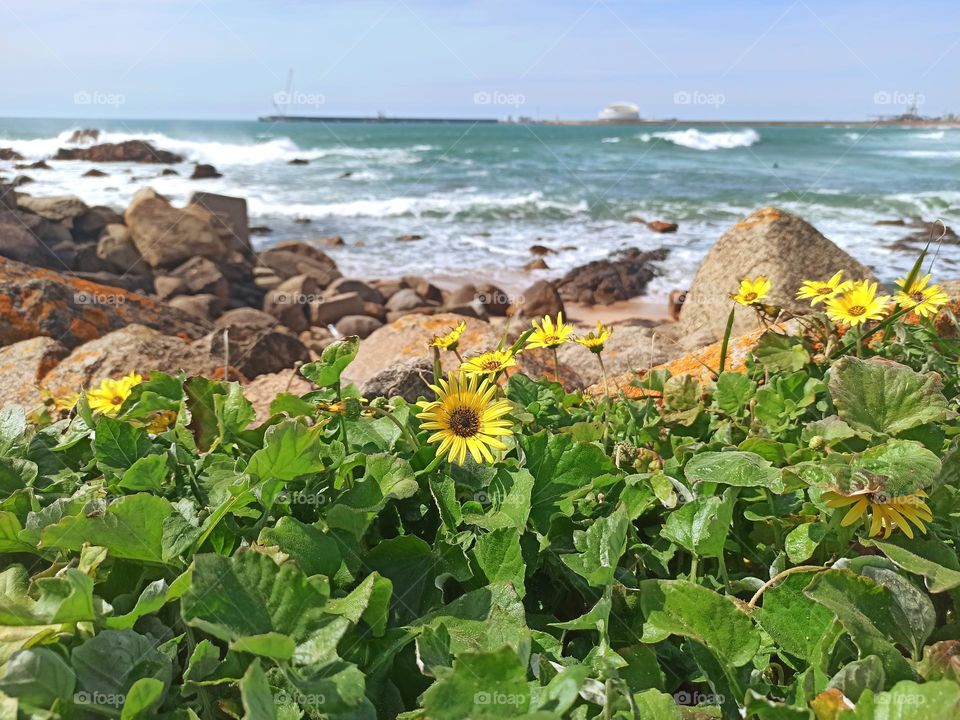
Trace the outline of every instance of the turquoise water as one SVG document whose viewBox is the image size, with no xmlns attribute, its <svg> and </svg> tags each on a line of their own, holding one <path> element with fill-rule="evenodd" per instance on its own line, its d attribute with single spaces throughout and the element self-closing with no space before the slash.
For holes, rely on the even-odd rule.
<svg viewBox="0 0 960 720">
<path fill-rule="evenodd" d="M 248 199 L 253 223 L 272 227 L 273 234 L 256 242 L 343 235 L 348 246 L 330 251 L 347 272 L 368 276 L 390 276 L 413 272 L 435 276 L 492 277 L 514 286 L 539 276 L 551 276 L 624 247 L 671 248 L 655 293 L 686 285 L 704 254 L 724 229 L 758 207 L 771 204 L 799 214 L 888 280 L 909 268 L 914 256 L 891 248 L 904 229 L 874 226 L 875 221 L 916 215 L 960 225 L 960 130 L 834 127 L 789 127 L 719 128 L 481 125 L 268 124 L 259 122 L 0 120 L 0 147 L 13 147 L 32 160 L 52 156 L 77 127 L 98 127 L 108 142 L 140 137 L 187 157 L 178 177 L 158 177 L 159 167 L 139 165 L 102 165 L 109 178 L 82 178 L 88 163 L 52 162 L 53 171 L 27 171 L 37 181 L 24 189 L 38 195 L 73 193 L 90 202 L 123 208 L 137 189 L 147 184 L 180 203 L 195 189 L 241 195 Z M 532 243 L 567 249 L 548 257 L 549 271 L 522 272 Z M 661 236 L 625 219 L 631 215 L 680 223 L 679 233 Z M 188 181 L 191 162 L 212 162 L 224 175 L 223 179 Z M 958 249 L 946 246 L 940 254 L 940 275 L 957 275 Z M 404 234 L 423 234 L 424 240 L 402 244 L 394 238 Z M 11 163 L 0 163 L 0 175 L 13 175 Z M 305 167 L 286 164 L 294 157 L 310 161 Z"/>
</svg>

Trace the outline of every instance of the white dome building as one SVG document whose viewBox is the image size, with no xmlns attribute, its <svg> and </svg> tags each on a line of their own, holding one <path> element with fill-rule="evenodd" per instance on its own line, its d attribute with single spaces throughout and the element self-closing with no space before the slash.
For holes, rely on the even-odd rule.
<svg viewBox="0 0 960 720">
<path fill-rule="evenodd" d="M 637 105 L 629 102 L 612 103 L 607 106 L 600 112 L 598 116 L 600 120 L 611 120 L 615 121 L 632 120 L 640 120 L 639 109 Z"/>
</svg>

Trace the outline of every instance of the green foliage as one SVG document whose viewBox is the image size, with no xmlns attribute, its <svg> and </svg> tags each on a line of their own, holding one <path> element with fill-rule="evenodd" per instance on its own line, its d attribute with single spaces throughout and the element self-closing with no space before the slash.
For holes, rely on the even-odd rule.
<svg viewBox="0 0 960 720">
<path fill-rule="evenodd" d="M 93 415 L 82 401 L 70 419 L 29 418 L 17 407 L 0 412 L 0 718 L 296 719 L 633 718 L 688 720 L 703 718 L 955 718 L 960 704 L 960 560 L 960 426 L 954 413 L 959 385 L 943 353 L 918 354 L 917 333 L 897 328 L 881 358 L 827 357 L 805 339 L 765 333 L 744 373 L 726 371 L 707 384 L 657 371 L 639 383 L 657 399 L 605 401 L 568 393 L 556 383 L 513 374 L 502 391 L 513 404 L 514 435 L 493 466 L 439 462 L 413 407 L 398 397 L 364 406 L 340 378 L 359 348 L 355 337 L 335 343 L 301 373 L 318 387 L 302 397 L 282 394 L 259 425 L 238 384 L 152 373 L 114 417 Z M 934 517 L 910 539 L 896 522 L 871 535 L 871 510 L 842 524 L 852 505 L 836 509 L 827 490 L 894 507 L 925 501 Z M 175 419 L 161 429 L 150 425 L 160 411 Z"/>
</svg>

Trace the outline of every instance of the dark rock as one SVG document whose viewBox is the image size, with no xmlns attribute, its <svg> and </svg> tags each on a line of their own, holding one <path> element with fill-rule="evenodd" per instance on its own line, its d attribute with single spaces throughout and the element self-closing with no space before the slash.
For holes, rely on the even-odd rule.
<svg viewBox="0 0 960 720">
<path fill-rule="evenodd" d="M 344 336 L 352 336 L 356 335 L 362 339 L 367 337 L 376 330 L 384 325 L 384 323 L 373 317 L 366 315 L 349 315 L 340 319 L 336 324 L 336 328 L 339 333 Z"/>
<path fill-rule="evenodd" d="M 402 279 L 390 279 L 388 280 L 380 280 L 370 281 L 368 284 L 378 289 L 386 300 L 387 300 L 402 289 L 409 287 Z"/>
<path fill-rule="evenodd" d="M 254 236 L 264 236 L 272 234 L 272 229 L 266 226 L 250 226 L 248 230 L 249 230 L 249 235 Z"/>
<path fill-rule="evenodd" d="M 76 271 L 71 274 L 75 278 L 125 290 L 129 292 L 148 296 L 153 285 L 153 277 L 148 274 L 138 274 L 132 273 L 120 274 L 99 270 L 90 271 Z"/>
<path fill-rule="evenodd" d="M 211 321 L 221 313 L 222 309 L 222 299 L 212 294 L 198 294 L 196 295 L 182 295 L 171 298 L 168 302 L 170 306 L 181 310 L 206 321 Z"/>
<path fill-rule="evenodd" d="M 217 297 L 224 304 L 229 300 L 230 294 L 228 282 L 216 264 L 206 258 L 200 257 L 194 257 L 170 271 L 169 276 L 181 280 L 179 294 L 193 295 L 198 294 L 211 294 Z"/>
<path fill-rule="evenodd" d="M 160 174 L 161 177 L 172 176 L 179 176 L 179 172 L 177 170 L 170 168 L 164 168 Z"/>
<path fill-rule="evenodd" d="M 664 260 L 668 252 L 665 248 L 646 253 L 634 248 L 622 252 L 610 259 L 594 261 L 569 271 L 557 284 L 557 288 L 565 301 L 577 302 L 587 304 L 608 304 L 621 300 L 626 300 L 642 294 L 648 284 L 658 273 L 653 263 Z"/>
<path fill-rule="evenodd" d="M 536 258 L 524 264 L 523 268 L 526 270 L 532 270 L 549 269 L 549 267 L 545 261 L 541 258 Z"/>
<path fill-rule="evenodd" d="M 295 158 L 288 161 L 288 165 L 301 166 L 309 164 L 309 160 L 304 159 L 300 158 Z"/>
<path fill-rule="evenodd" d="M 229 310 L 213 323 L 219 329 L 226 329 L 234 327 L 240 327 L 262 329 L 272 329 L 278 325 L 277 319 L 267 313 L 254 308 L 246 307 Z"/>
<path fill-rule="evenodd" d="M 95 168 L 87 171 L 83 173 L 82 177 L 108 177 L 109 174 L 101 170 Z"/>
<path fill-rule="evenodd" d="M 678 227 L 677 223 L 667 222 L 659 220 L 655 220 L 647 223 L 647 227 L 654 232 L 663 233 L 672 233 L 677 231 Z"/>
<path fill-rule="evenodd" d="M 530 246 L 529 250 L 533 255 L 538 256 L 544 256 L 550 254 L 554 254 L 556 251 L 546 246 L 538 244 L 535 244 Z"/>
<path fill-rule="evenodd" d="M 203 217 L 209 217 L 217 229 L 225 245 L 252 257 L 253 252 L 250 240 L 247 203 L 244 198 L 206 192 L 193 192 L 189 198 L 187 210 Z"/>
<path fill-rule="evenodd" d="M 0 161 L 20 161 L 24 159 L 22 155 L 16 151 L 10 148 L 0 148 Z"/>
<path fill-rule="evenodd" d="M 553 284 L 545 280 L 540 280 L 525 290 L 515 301 L 515 311 L 530 319 L 539 318 L 548 315 L 554 318 L 564 310 L 563 300 Z"/>
<path fill-rule="evenodd" d="M 142 257 L 133 242 L 130 232 L 126 226 L 118 223 L 111 223 L 105 227 L 97 243 L 97 255 L 108 267 L 121 273 L 125 273 L 138 266 L 142 263 Z"/>
<path fill-rule="evenodd" d="M 60 148 L 54 158 L 56 160 L 83 160 L 93 162 L 130 162 L 172 164 L 182 162 L 184 158 L 174 153 L 157 149 L 147 142 L 142 140 L 131 140 L 119 143 L 107 143 L 84 148 Z"/>
<path fill-rule="evenodd" d="M 344 239 L 338 235 L 327 236 L 316 241 L 317 245 L 329 247 L 337 247 L 346 245 Z"/>
<path fill-rule="evenodd" d="M 11 182 L 12 187 L 16 188 L 28 184 L 35 182 L 31 177 L 24 175 L 16 175 Z"/>
<path fill-rule="evenodd" d="M 102 206 L 96 206 L 90 208 L 85 212 L 73 218 L 71 234 L 78 241 L 97 240 L 106 227 L 111 224 L 123 224 L 123 216 L 108 207 Z"/>
<path fill-rule="evenodd" d="M 52 169 L 44 160 L 40 160 L 33 163 L 21 164 L 16 164 L 14 167 L 17 169 L 49 170 Z"/>
<path fill-rule="evenodd" d="M 336 323 L 341 319 L 349 315 L 362 315 L 364 308 L 363 301 L 359 294 L 352 292 L 348 292 L 327 297 L 310 303 L 309 312 L 311 324 L 323 326 Z"/>
<path fill-rule="evenodd" d="M 262 266 L 269 268 L 281 279 L 288 279 L 297 275 L 309 275 L 315 278 L 322 287 L 326 287 L 341 276 L 335 262 L 319 249 L 301 242 L 292 241 L 279 243 L 258 254 L 259 262 Z"/>
<path fill-rule="evenodd" d="M 327 294 L 332 295 L 351 292 L 359 295 L 363 301 L 382 305 L 387 301 L 379 290 L 364 282 L 359 280 L 348 278 L 339 278 L 332 283 L 326 290 Z"/>
<path fill-rule="evenodd" d="M 407 287 L 413 289 L 426 303 L 433 304 L 442 304 L 444 300 L 442 291 L 437 287 L 422 277 L 416 276 L 404 276 L 403 280 Z"/>
<path fill-rule="evenodd" d="M 198 163 L 195 167 L 189 179 L 209 179 L 220 178 L 222 176 L 213 165 Z"/>
<path fill-rule="evenodd" d="M 361 385 L 360 390 L 363 396 L 370 399 L 378 397 L 402 397 L 409 403 L 415 403 L 420 397 L 434 397 L 429 385 L 433 380 L 433 372 L 432 363 L 425 359 L 414 359 L 389 367 L 376 374 Z"/>
<path fill-rule="evenodd" d="M 5 210 L 0 212 L 0 256 L 31 265 L 56 269 L 68 269 L 73 264 L 62 260 L 50 249 L 51 245 L 46 245 L 27 227 L 19 214 L 13 211 Z M 40 218 L 34 218 L 39 223 L 47 223 Z"/>
<path fill-rule="evenodd" d="M 424 235 L 414 234 L 405 234 L 398 237 L 397 238 L 398 241 L 405 241 L 403 242 L 415 241 L 423 239 Z"/>
<path fill-rule="evenodd" d="M 298 363 L 308 362 L 311 358 L 310 351 L 297 336 L 285 332 L 277 320 L 263 312 L 273 325 L 265 327 L 258 323 L 248 324 L 232 311 L 220 317 L 217 322 L 218 329 L 209 335 L 204 342 L 213 357 L 224 357 L 225 346 L 223 329 L 227 330 L 227 345 L 229 349 L 229 365 L 238 369 L 247 379 L 293 367 Z"/>
<path fill-rule="evenodd" d="M 385 306 L 388 311 L 395 312 L 400 312 L 409 311 L 424 305 L 424 301 L 416 291 L 411 288 L 404 288 L 396 293 L 387 301 Z"/>
<path fill-rule="evenodd" d="M 312 219 L 307 217 L 299 217 L 294 219 L 294 223 L 299 224 L 307 225 L 312 223 Z"/>
<path fill-rule="evenodd" d="M 67 141 L 70 144 L 81 144 L 91 142 L 95 142 L 99 139 L 101 132 L 99 129 L 86 128 L 75 130 Z"/>
</svg>

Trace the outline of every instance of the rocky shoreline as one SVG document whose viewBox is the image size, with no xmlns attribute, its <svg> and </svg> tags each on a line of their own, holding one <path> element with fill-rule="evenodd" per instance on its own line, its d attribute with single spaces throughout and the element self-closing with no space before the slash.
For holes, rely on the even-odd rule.
<svg viewBox="0 0 960 720">
<path fill-rule="evenodd" d="M 774 208 L 762 208 L 726 232 L 703 262 L 688 293 L 677 292 L 662 312 L 632 314 L 630 303 L 641 297 L 670 251 L 630 249 L 574 269 L 555 281 L 538 280 L 519 293 L 508 294 L 496 284 L 476 282 L 446 288 L 425 277 L 377 278 L 344 277 L 334 258 L 339 240 L 285 241 L 255 251 L 245 199 L 195 191 L 185 207 L 177 207 L 148 187 L 138 191 L 122 214 L 108 207 L 87 205 L 79 196 L 34 197 L 9 184 L 0 186 L 0 402 L 37 406 L 46 395 L 74 392 L 107 376 L 154 370 L 227 377 L 255 386 L 283 389 L 296 381 L 294 368 L 317 357 L 334 339 L 354 335 L 366 339 L 350 380 L 360 383 L 364 394 L 376 394 L 384 387 L 404 386 L 412 396 L 423 390 L 425 343 L 463 318 L 469 322 L 464 355 L 493 348 L 502 336 L 515 336 L 535 318 L 572 310 L 572 321 L 604 319 L 604 308 L 616 308 L 615 332 L 605 357 L 611 374 L 646 369 L 718 340 L 729 312 L 728 294 L 740 276 L 764 273 L 774 282 L 776 303 L 788 308 L 796 304 L 789 290 L 829 268 L 845 269 L 851 277 L 873 278 L 870 272 L 803 220 Z M 71 159 L 168 163 L 181 158 L 138 141 L 113 145 L 93 145 L 69 151 Z M 568 387 L 586 387 L 599 381 L 595 362 L 579 347 L 561 349 L 562 375 Z M 521 369 L 540 372 L 550 364 L 536 353 L 524 353 Z M 919 236 L 933 232 L 927 223 L 903 222 Z M 756 326 L 745 313 L 735 324 L 739 334 Z M 677 226 L 652 220 L 650 229 L 670 233 Z M 535 244 L 530 255 L 540 260 L 552 250 Z"/>
</svg>

